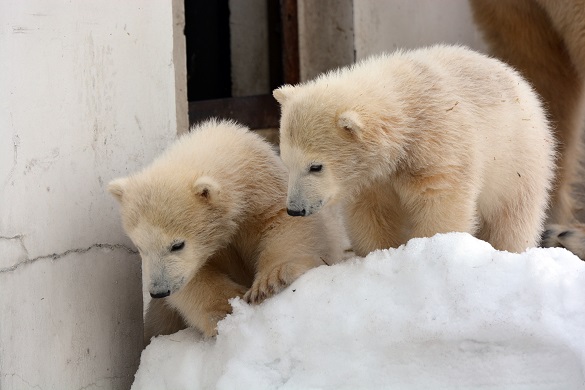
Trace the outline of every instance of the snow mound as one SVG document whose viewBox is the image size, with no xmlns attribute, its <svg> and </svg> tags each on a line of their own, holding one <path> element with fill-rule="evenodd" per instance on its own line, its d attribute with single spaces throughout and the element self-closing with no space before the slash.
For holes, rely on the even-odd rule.
<svg viewBox="0 0 585 390">
<path fill-rule="evenodd" d="M 232 301 L 234 312 L 219 324 L 217 340 L 201 340 L 193 330 L 185 330 L 169 336 L 157 337 L 143 353 L 132 389 L 438 389 L 585 389 L 585 263 L 564 249 L 530 249 L 521 254 L 496 251 L 488 244 L 463 233 L 450 233 L 422 239 L 414 239 L 397 249 L 379 251 L 331 267 L 323 266 L 310 271 L 283 292 L 258 306 L 250 306 L 238 299 Z"/>
</svg>

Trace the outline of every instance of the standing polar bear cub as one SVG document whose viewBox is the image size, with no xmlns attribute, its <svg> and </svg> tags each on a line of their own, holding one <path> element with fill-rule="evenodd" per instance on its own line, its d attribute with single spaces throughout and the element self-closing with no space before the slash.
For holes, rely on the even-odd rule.
<svg viewBox="0 0 585 390">
<path fill-rule="evenodd" d="M 538 243 L 553 177 L 554 143 L 546 116 L 538 97 L 526 81 L 513 69 L 501 62 L 465 48 L 441 45 L 423 49 L 374 57 L 349 67 L 327 73 L 314 80 L 295 86 L 285 85 L 272 93 L 281 105 L 281 156 L 289 171 L 288 214 L 304 216 L 312 215 L 331 200 L 341 198 L 349 236 L 356 254 L 363 256 L 372 250 L 399 246 L 411 238 L 429 236 L 439 232 L 461 231 L 473 234 L 501 250 L 521 251 Z"/>
<path fill-rule="evenodd" d="M 210 121 L 193 128 L 143 171 L 126 178 L 118 179 L 109 184 L 109 191 L 119 200 L 124 228 L 140 252 L 149 281 L 148 288 L 153 299 L 146 317 L 145 338 L 178 330 L 182 327 L 182 321 L 209 336 L 215 335 L 217 322 L 232 310 L 227 299 L 240 296 L 250 302 L 259 302 L 286 287 L 307 270 L 320 265 L 336 261 L 342 256 L 333 231 L 325 229 L 324 215 L 301 221 L 287 215 L 285 208 L 287 177 L 285 169 L 272 147 L 255 134 L 230 121 Z"/>
</svg>

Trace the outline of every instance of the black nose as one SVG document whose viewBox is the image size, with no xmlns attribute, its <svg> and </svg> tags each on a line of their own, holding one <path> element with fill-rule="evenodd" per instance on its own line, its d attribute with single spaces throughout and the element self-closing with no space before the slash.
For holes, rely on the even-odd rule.
<svg viewBox="0 0 585 390">
<path fill-rule="evenodd" d="M 306 214 L 306 210 L 304 209 L 300 210 L 296 210 L 288 209 L 287 207 L 287 211 L 288 215 L 293 216 L 305 216 Z"/>
<path fill-rule="evenodd" d="M 162 298 L 166 297 L 170 295 L 170 290 L 165 291 L 167 292 L 155 293 L 157 294 L 150 293 L 150 296 L 153 298 Z"/>
</svg>

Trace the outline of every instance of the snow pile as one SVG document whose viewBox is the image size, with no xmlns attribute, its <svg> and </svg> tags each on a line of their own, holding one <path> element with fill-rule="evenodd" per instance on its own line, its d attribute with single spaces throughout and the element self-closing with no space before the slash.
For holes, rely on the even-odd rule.
<svg viewBox="0 0 585 390">
<path fill-rule="evenodd" d="M 249 306 L 239 299 L 233 301 L 234 313 L 219 324 L 219 334 L 216 340 L 201 341 L 195 331 L 185 330 L 170 336 L 156 338 L 143 353 L 133 389 L 466 389 L 585 389 L 585 263 L 563 249 L 531 249 L 521 255 L 496 251 L 488 244 L 463 233 L 452 233 L 427 239 L 414 239 L 401 248 L 374 252 L 367 256 L 329 267 L 323 266 L 309 272 L 282 293 L 258 306 Z"/>
</svg>

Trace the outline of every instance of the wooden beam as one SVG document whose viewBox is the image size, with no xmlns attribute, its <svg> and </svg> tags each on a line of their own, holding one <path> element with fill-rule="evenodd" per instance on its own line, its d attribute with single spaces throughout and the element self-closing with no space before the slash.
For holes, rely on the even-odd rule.
<svg viewBox="0 0 585 390">
<path fill-rule="evenodd" d="M 283 36 L 283 42 L 282 46 L 284 83 L 289 84 L 296 84 L 300 82 L 300 71 L 299 48 L 298 11 L 297 0 L 281 0 L 281 16 Z"/>
</svg>

